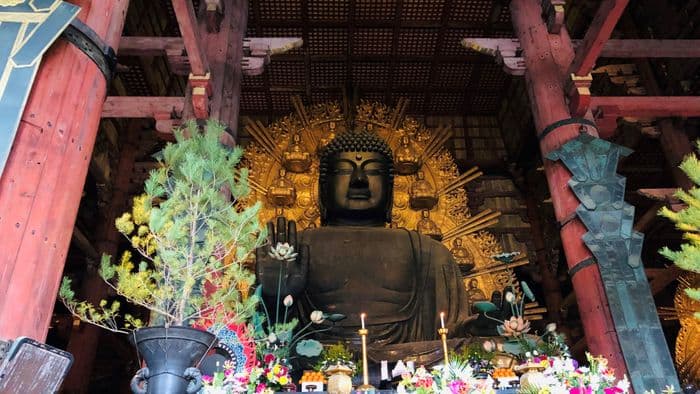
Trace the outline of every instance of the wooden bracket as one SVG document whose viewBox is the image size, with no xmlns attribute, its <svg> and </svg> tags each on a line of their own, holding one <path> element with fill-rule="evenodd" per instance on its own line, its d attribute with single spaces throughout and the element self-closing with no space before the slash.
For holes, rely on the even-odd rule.
<svg viewBox="0 0 700 394">
<path fill-rule="evenodd" d="M 591 97 L 590 87 L 592 83 L 592 78 L 591 74 L 584 76 L 578 76 L 574 74 L 570 74 L 570 78 L 567 85 L 567 92 L 569 99 L 569 107 L 573 117 L 583 117 L 590 107 Z"/>
<path fill-rule="evenodd" d="M 207 119 L 209 116 L 209 99 L 212 92 L 210 72 L 205 75 L 196 75 L 190 74 L 189 80 L 192 90 L 192 97 L 193 113 L 197 119 Z"/>
<path fill-rule="evenodd" d="M 560 30 L 564 23 L 565 19 L 565 0 L 542 0 L 542 5 L 543 15 L 544 15 L 549 33 L 554 34 L 559 34 Z"/>
<path fill-rule="evenodd" d="M 294 37 L 264 38 L 259 38 L 245 38 L 243 43 L 244 45 L 244 56 L 242 60 L 242 69 L 244 75 L 253 76 L 263 74 L 265 65 L 269 64 L 272 55 L 280 54 L 299 47 L 303 46 L 303 39 Z"/>
<path fill-rule="evenodd" d="M 484 54 L 494 56 L 496 63 L 502 65 L 504 72 L 510 75 L 520 76 L 524 75 L 526 69 L 524 59 L 520 54 L 521 49 L 519 39 L 503 39 L 481 38 L 466 38 L 462 40 L 462 45 L 466 48 L 471 49 Z"/>
</svg>

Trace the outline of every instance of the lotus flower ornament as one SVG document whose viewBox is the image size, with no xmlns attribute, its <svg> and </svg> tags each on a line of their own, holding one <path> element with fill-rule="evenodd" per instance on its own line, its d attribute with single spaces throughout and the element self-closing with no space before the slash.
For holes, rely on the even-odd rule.
<svg viewBox="0 0 700 394">
<path fill-rule="evenodd" d="M 286 243 L 282 243 L 278 242 L 275 246 L 270 248 L 269 256 L 276 260 L 290 262 L 294 262 L 298 254 L 294 251 L 294 247 Z"/>
<path fill-rule="evenodd" d="M 526 320 L 521 316 L 514 316 L 509 319 L 503 322 L 503 324 L 498 327 L 499 334 L 504 336 L 511 337 L 517 337 L 529 332 L 530 328 L 530 322 Z"/>
</svg>

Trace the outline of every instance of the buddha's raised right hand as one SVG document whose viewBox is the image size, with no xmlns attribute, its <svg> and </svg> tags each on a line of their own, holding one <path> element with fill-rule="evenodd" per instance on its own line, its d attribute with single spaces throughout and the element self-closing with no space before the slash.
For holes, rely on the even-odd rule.
<svg viewBox="0 0 700 394">
<path fill-rule="evenodd" d="M 309 246 L 298 244 L 296 226 L 295 221 L 288 221 L 283 217 L 278 217 L 276 226 L 272 222 L 268 222 L 268 242 L 256 250 L 256 275 L 258 283 L 262 286 L 263 295 L 267 297 L 285 297 L 290 294 L 295 297 L 303 291 L 306 286 L 309 261 Z M 270 255 L 271 249 L 283 243 L 289 244 L 297 255 L 292 261 L 284 261 Z"/>
</svg>

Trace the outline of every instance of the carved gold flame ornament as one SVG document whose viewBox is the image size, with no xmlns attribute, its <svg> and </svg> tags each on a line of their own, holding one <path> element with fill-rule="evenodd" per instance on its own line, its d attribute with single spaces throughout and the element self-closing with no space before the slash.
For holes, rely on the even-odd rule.
<svg viewBox="0 0 700 394">
<path fill-rule="evenodd" d="M 485 229 L 497 223 L 500 213 L 486 210 L 472 216 L 468 209 L 468 196 L 463 186 L 483 174 L 475 167 L 460 175 L 452 155 L 443 147 L 452 135 L 449 127 L 440 127 L 435 130 L 427 129 L 415 119 L 404 115 L 409 102 L 402 98 L 393 110 L 380 103 L 362 100 L 355 110 L 354 128 L 374 132 L 386 141 L 393 150 L 397 173 L 395 177 L 391 227 L 416 230 L 443 242 L 466 272 L 473 267 L 473 271 L 465 281 L 465 287 L 471 281 L 472 293 L 477 286 L 480 294 L 489 294 L 508 285 L 517 285 L 511 264 L 507 266 L 490 257 L 502 252 L 499 242 Z M 267 125 L 246 118 L 246 129 L 254 141 L 247 146 L 243 162 L 250 170 L 249 181 L 252 191 L 248 202 L 263 201 L 264 205 L 260 212 L 261 221 L 266 222 L 281 214 L 290 220 L 295 220 L 300 230 L 321 225 L 318 204 L 319 150 L 337 135 L 347 131 L 349 118 L 335 101 L 306 107 L 297 96 L 291 100 L 296 112 Z"/>
</svg>

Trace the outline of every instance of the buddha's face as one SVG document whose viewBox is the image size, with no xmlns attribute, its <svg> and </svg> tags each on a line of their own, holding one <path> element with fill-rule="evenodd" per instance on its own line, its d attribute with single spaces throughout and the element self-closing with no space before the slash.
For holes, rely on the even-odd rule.
<svg viewBox="0 0 700 394">
<path fill-rule="evenodd" d="M 325 202 L 329 224 L 334 223 L 364 225 L 385 223 L 391 187 L 388 166 L 385 158 L 381 153 L 367 152 L 341 152 L 332 159 L 329 164 Z"/>
</svg>

